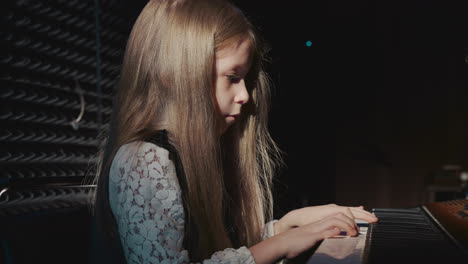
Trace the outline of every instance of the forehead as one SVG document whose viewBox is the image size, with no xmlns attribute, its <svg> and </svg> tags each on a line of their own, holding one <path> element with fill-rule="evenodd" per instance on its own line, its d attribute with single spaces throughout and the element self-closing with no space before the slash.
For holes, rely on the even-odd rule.
<svg viewBox="0 0 468 264">
<path fill-rule="evenodd" d="M 216 52 L 216 67 L 218 71 L 221 70 L 238 69 L 242 68 L 247 71 L 250 66 L 252 54 L 252 47 L 250 39 L 244 39 L 239 41 L 227 45 Z"/>
</svg>

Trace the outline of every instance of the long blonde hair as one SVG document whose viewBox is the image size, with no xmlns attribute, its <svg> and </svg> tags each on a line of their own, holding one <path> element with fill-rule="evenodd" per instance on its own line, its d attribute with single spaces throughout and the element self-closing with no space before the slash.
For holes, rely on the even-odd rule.
<svg viewBox="0 0 468 264">
<path fill-rule="evenodd" d="M 150 0 L 136 20 L 127 44 L 109 129 L 101 148 L 95 180 L 98 189 L 92 198 L 97 219 L 115 239 L 115 225 L 106 227 L 104 222 L 113 219 L 108 200 L 108 183 L 110 163 L 121 145 L 135 141 L 143 141 L 162 128 L 169 130 L 169 141 L 177 150 L 184 168 L 184 182 L 186 187 L 183 191 L 185 213 L 187 222 L 184 240 L 192 261 L 200 261 L 211 256 L 214 252 L 231 247 L 250 246 L 261 241 L 261 232 L 265 222 L 272 219 L 273 212 L 271 191 L 273 174 L 280 159 L 279 151 L 268 132 L 267 123 L 270 95 L 270 82 L 262 67 L 266 52 L 254 29 L 242 12 L 226 0 Z M 240 120 L 219 137 L 219 118 L 214 97 L 214 67 L 216 51 L 244 39 L 250 40 L 252 65 L 246 80 L 251 99 L 243 108 Z M 161 125 L 162 116 L 169 121 Z"/>
</svg>

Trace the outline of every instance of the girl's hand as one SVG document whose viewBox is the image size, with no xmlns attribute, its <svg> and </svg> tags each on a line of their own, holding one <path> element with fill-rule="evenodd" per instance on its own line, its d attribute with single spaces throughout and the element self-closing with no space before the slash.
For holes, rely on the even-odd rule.
<svg viewBox="0 0 468 264">
<path fill-rule="evenodd" d="M 329 204 L 327 205 L 306 207 L 299 209 L 291 211 L 278 221 L 275 225 L 275 234 L 279 234 L 290 229 L 303 226 L 313 222 L 315 222 L 337 213 L 341 213 L 347 216 L 348 218 L 353 219 L 354 224 L 354 219 L 358 219 L 366 221 L 372 223 L 378 221 L 378 218 L 373 214 L 363 209 L 363 206 L 353 207 L 339 206 L 335 204 Z"/>
<path fill-rule="evenodd" d="M 328 216 L 318 221 L 314 222 L 286 231 L 278 237 L 283 237 L 283 242 L 285 246 L 286 254 L 284 255 L 288 258 L 293 258 L 312 247 L 321 240 L 340 234 L 341 229 L 342 230 L 346 231 L 348 235 L 355 236 L 358 234 L 359 230 L 355 224 L 354 220 L 344 213 L 340 212 Z"/>
<path fill-rule="evenodd" d="M 293 258 L 317 244 L 321 240 L 340 234 L 341 230 L 344 230 L 348 235 L 355 236 L 358 234 L 358 229 L 355 224 L 354 219 L 341 212 L 337 212 L 322 219 L 296 228 L 290 229 L 279 234 L 271 237 L 256 244 L 249 248 L 256 263 L 261 264 L 273 263 L 285 257 L 289 258 Z"/>
</svg>

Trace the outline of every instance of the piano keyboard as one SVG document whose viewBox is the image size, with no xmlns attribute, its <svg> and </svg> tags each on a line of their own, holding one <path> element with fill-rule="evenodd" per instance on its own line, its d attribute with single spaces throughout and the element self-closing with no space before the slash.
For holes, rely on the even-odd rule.
<svg viewBox="0 0 468 264">
<path fill-rule="evenodd" d="M 436 203 L 409 209 L 372 209 L 379 219 L 378 223 L 368 224 L 361 222 L 357 222 L 360 226 L 360 234 L 356 237 L 349 237 L 339 236 L 324 240 L 313 255 L 308 259 L 307 264 L 340 263 L 358 264 L 415 263 L 468 263 L 468 247 L 465 236 L 468 231 L 468 218 L 463 213 L 468 211 L 468 199 L 448 202 Z M 455 230 L 456 234 L 450 231 Z"/>
</svg>

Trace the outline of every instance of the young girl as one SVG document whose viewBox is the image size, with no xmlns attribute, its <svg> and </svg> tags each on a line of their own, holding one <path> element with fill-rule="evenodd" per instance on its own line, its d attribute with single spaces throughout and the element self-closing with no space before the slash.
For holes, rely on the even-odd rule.
<svg viewBox="0 0 468 264">
<path fill-rule="evenodd" d="M 291 258 L 312 247 L 320 240 L 338 234 L 343 229 L 350 235 L 357 235 L 356 218 L 372 222 L 378 219 L 361 207 L 344 207 L 333 205 L 304 208 L 292 211 L 279 220 L 272 220 L 272 176 L 279 159 L 278 150 L 267 130 L 269 91 L 268 79 L 262 68 L 265 51 L 252 26 L 241 11 L 225 0 L 150 0 L 142 11 L 135 24 L 128 40 L 116 97 L 109 133 L 99 162 L 95 210 L 98 227 L 106 236 L 106 243 L 114 244 L 112 256 L 126 263 L 185 263 L 192 262 L 217 263 L 272 263 L 285 257 Z"/>
</svg>

